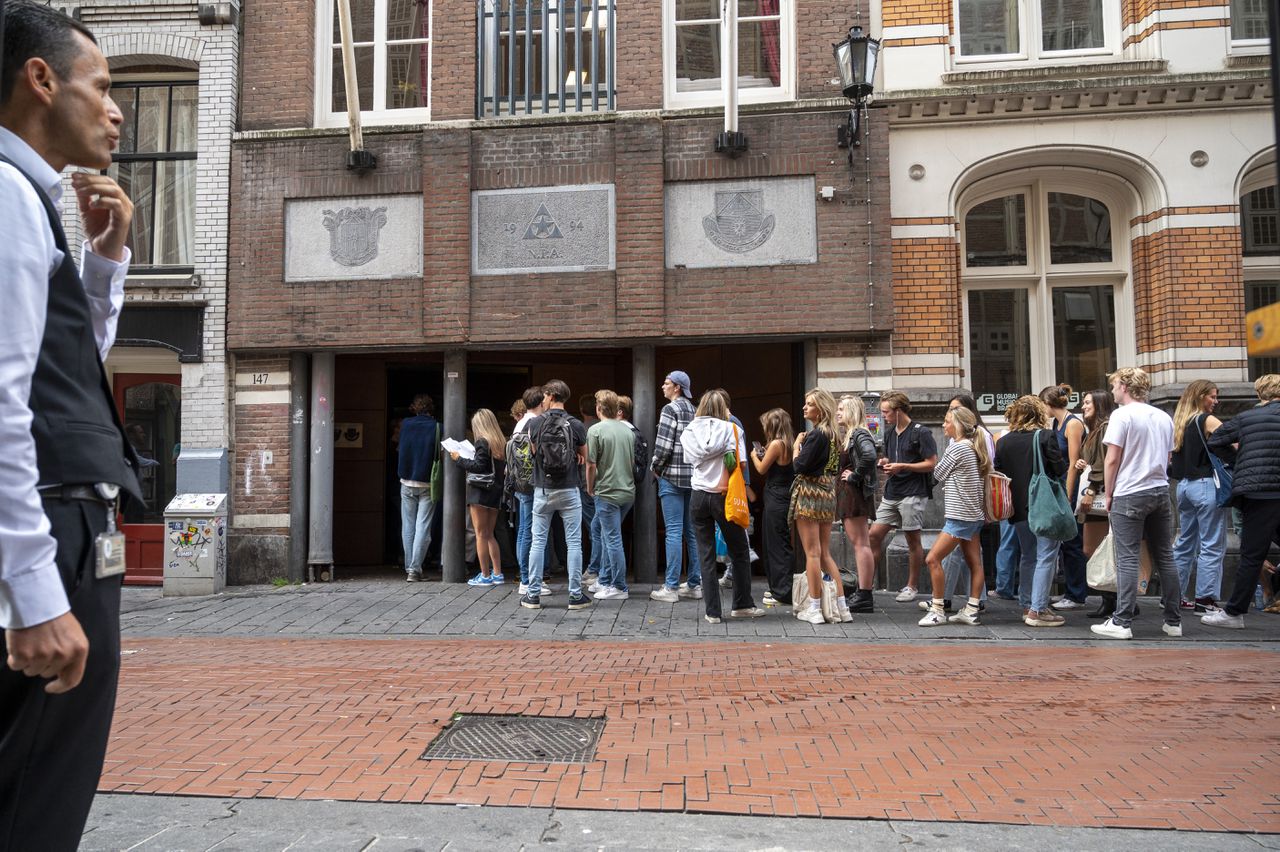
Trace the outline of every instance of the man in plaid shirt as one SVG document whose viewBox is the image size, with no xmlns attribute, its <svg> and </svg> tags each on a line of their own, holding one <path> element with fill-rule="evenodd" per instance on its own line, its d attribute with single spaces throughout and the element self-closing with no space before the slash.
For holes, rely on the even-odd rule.
<svg viewBox="0 0 1280 852">
<path fill-rule="evenodd" d="M 702 598 L 701 577 L 690 513 L 692 465 L 685 462 L 680 441 L 683 430 L 693 420 L 695 411 L 691 401 L 691 386 L 689 376 L 684 371 L 671 371 L 662 383 L 662 391 L 668 402 L 661 410 L 651 468 L 658 480 L 658 495 L 661 502 L 664 520 L 667 565 L 664 586 L 651 592 L 650 599 L 667 602 Z M 688 586 L 678 588 L 682 565 L 681 539 L 689 556 Z"/>
</svg>

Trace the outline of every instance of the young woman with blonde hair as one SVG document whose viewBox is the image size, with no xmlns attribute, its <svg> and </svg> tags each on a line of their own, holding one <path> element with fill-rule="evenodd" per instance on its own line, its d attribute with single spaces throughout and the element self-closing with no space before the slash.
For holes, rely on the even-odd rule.
<svg viewBox="0 0 1280 852">
<path fill-rule="evenodd" d="M 1213 413 L 1218 403 L 1218 388 L 1212 381 L 1194 380 L 1186 387 L 1175 409 L 1170 474 L 1177 482 L 1176 492 L 1179 517 L 1179 531 L 1172 551 L 1181 586 L 1181 609 L 1204 613 L 1216 610 L 1221 591 L 1221 576 L 1226 543 L 1226 510 L 1217 506 L 1214 473 L 1208 454 L 1207 438 L 1223 424 Z M 1194 601 L 1187 600 L 1188 586 L 1193 566 L 1197 574 Z"/>
<path fill-rule="evenodd" d="M 839 571 L 830 554 L 829 545 L 831 527 L 835 517 L 836 501 L 834 477 L 840 465 L 835 423 L 836 411 L 835 400 L 829 392 L 816 387 L 806 393 L 803 412 L 804 418 L 814 425 L 812 429 L 797 436 L 793 449 L 796 478 L 793 486 L 790 510 L 805 557 L 809 601 L 796 612 L 798 619 L 814 624 L 826 622 L 821 610 L 823 573 L 831 577 L 836 586 L 839 621 L 852 621 Z"/>
<path fill-rule="evenodd" d="M 836 514 L 853 549 L 857 571 L 857 589 L 846 602 L 850 612 L 869 613 L 874 611 L 872 591 L 875 572 L 875 559 L 870 547 L 869 519 L 874 516 L 874 498 L 877 474 L 877 452 L 873 438 L 865 425 L 865 409 L 862 399 L 855 395 L 843 395 L 837 406 L 836 419 L 840 435 L 839 470 L 836 483 Z"/>
<path fill-rule="evenodd" d="M 768 588 L 763 597 L 764 606 L 790 604 L 794 559 L 788 515 L 790 493 L 794 478 L 791 454 L 794 432 L 789 414 L 783 408 L 773 408 L 759 417 L 766 442 L 752 453 L 751 459 L 756 472 L 764 478 L 761 532 Z"/>
<path fill-rule="evenodd" d="M 962 406 L 949 410 L 944 420 L 944 432 L 951 440 L 934 470 L 935 482 L 944 485 L 945 525 L 926 558 L 931 580 L 932 602 L 930 609 L 919 622 L 919 626 L 938 626 L 949 622 L 978 625 L 980 600 L 985 582 L 979 538 L 986 521 L 984 502 L 984 479 L 991 471 L 992 464 L 985 438 L 973 413 Z M 949 619 L 945 614 L 945 575 L 942 562 L 959 545 L 970 571 L 970 587 L 967 605 Z"/>
<path fill-rule="evenodd" d="M 470 420 L 475 453 L 473 459 L 465 459 L 455 452 L 450 453 L 451 458 L 468 474 L 466 497 L 475 536 L 477 558 L 480 574 L 468 581 L 468 585 L 479 586 L 501 585 L 504 581 L 499 545 L 493 533 L 502 499 L 505 471 L 505 439 L 493 412 L 488 409 L 478 409 Z"/>
</svg>

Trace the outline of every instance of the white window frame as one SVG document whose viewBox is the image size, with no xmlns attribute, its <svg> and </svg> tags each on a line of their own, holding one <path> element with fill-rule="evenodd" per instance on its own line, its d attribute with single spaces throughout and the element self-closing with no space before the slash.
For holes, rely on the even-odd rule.
<svg viewBox="0 0 1280 852">
<path fill-rule="evenodd" d="M 580 112 L 570 105 L 570 101 L 575 99 L 578 86 L 572 79 L 572 68 L 568 68 L 565 80 L 559 80 L 559 38 L 548 38 L 542 34 L 547 43 L 548 65 L 548 96 L 556 101 L 555 114 L 561 114 L 557 103 L 562 88 L 565 94 L 566 107 L 565 112 Z M 589 74 L 590 43 L 587 34 L 591 32 L 593 38 L 598 38 L 597 32 L 607 33 L 604 28 L 597 30 L 597 12 L 593 10 L 587 14 L 582 24 L 584 55 L 588 58 L 584 64 L 583 73 Z M 492 50 L 495 20 L 489 17 L 486 21 L 484 37 L 486 45 L 484 75 L 486 80 L 491 79 L 497 58 Z M 606 43 L 599 55 L 600 66 L 597 70 L 602 82 L 610 79 L 609 58 Z M 555 11 L 547 14 L 547 26 L 550 33 L 557 33 L 562 2 L 557 2 Z M 572 14 L 566 14 L 566 48 L 572 37 Z M 589 89 L 585 89 L 582 112 L 591 112 Z M 508 100 L 504 98 L 496 112 L 499 117 L 511 115 L 505 105 Z M 516 95 L 517 115 L 525 115 L 518 109 L 523 103 L 523 89 Z M 541 17 L 536 15 L 534 33 L 540 33 Z M 516 29 L 516 38 L 523 39 L 526 29 Z M 607 28 L 607 15 L 600 15 L 602 22 Z M 506 36 L 510 30 L 503 29 L 499 36 Z M 477 79 L 476 84 L 479 89 L 484 81 Z M 541 62 L 535 60 L 534 65 L 540 70 Z M 541 93 L 534 92 L 536 105 L 540 101 L 536 96 Z M 533 110 L 532 115 L 544 114 L 537 110 Z M 616 81 L 616 72 L 612 78 Z"/>
<path fill-rule="evenodd" d="M 972 377 L 968 293 L 973 290 L 1027 289 L 1028 307 L 1032 394 L 1038 388 L 1057 383 L 1061 377 L 1055 375 L 1053 340 L 1053 289 L 1070 287 L 1111 286 L 1113 290 L 1117 363 L 1136 363 L 1135 313 L 1132 299 L 1129 220 L 1133 202 L 1120 188 L 1083 170 L 1061 169 L 1052 171 L 1018 172 L 981 182 L 961 196 L 957 219 L 961 241 L 961 301 L 963 325 L 963 355 L 961 361 L 966 377 Z M 1112 262 L 1049 265 L 1049 234 L 1046 221 L 1048 194 L 1054 192 L 1086 196 L 1106 205 L 1111 219 Z M 977 204 L 1021 192 L 1026 194 L 1028 265 L 1015 267 L 967 267 L 963 265 L 967 254 L 964 223 L 968 214 Z M 977 393 L 988 389 L 974 388 Z"/>
<path fill-rule="evenodd" d="M 1234 55 L 1264 55 L 1269 53 L 1270 42 L 1269 38 L 1237 39 L 1231 35 L 1233 28 L 1233 12 L 1231 0 L 1224 0 L 1228 8 L 1227 18 L 1228 22 L 1229 52 Z"/>
<path fill-rule="evenodd" d="M 1096 57 L 1102 58 L 1118 56 L 1121 51 L 1121 14 L 1119 0 L 1102 0 L 1104 42 L 1102 47 L 1075 50 L 1045 51 L 1040 47 L 1042 38 L 1041 0 L 1016 0 L 1018 15 L 1019 51 L 1002 54 L 964 55 L 960 27 L 960 5 L 963 0 L 952 0 L 952 27 L 951 38 L 953 65 L 960 66 L 976 64 L 1012 68 L 1034 63 L 1048 64 L 1081 58 Z"/>
<path fill-rule="evenodd" d="M 797 68 L 795 34 L 796 0 L 779 0 L 779 86 L 738 87 L 738 104 L 769 103 L 795 100 Z M 663 0 L 663 42 L 664 104 L 667 109 L 696 108 L 722 106 L 724 102 L 723 81 L 715 87 L 700 91 L 677 92 L 676 65 L 676 43 L 675 0 Z M 758 16 L 739 16 L 739 23 L 750 22 Z M 719 23 L 719 19 L 705 19 L 706 23 Z"/>
<path fill-rule="evenodd" d="M 1280 280 L 1280 254 L 1266 255 L 1242 256 L 1243 277 L 1242 288 L 1246 290 L 1252 282 Z M 1269 162 L 1251 172 L 1241 183 L 1239 209 L 1240 227 L 1240 247 L 1243 255 L 1245 225 L 1243 198 L 1254 191 L 1269 186 L 1276 185 L 1279 193 L 1280 186 L 1275 179 L 1275 162 Z M 1249 370 L 1248 359 L 1246 355 L 1246 371 Z"/>
<path fill-rule="evenodd" d="M 399 39 L 390 45 L 424 43 L 427 54 L 426 107 L 386 109 L 387 41 L 387 16 L 389 0 L 376 0 L 373 42 L 355 42 L 360 47 L 374 46 L 373 110 L 361 110 L 362 124 L 374 125 L 416 124 L 430 121 L 433 76 L 434 16 L 434 0 L 427 0 L 427 39 Z M 335 19 L 334 0 L 316 0 L 314 126 L 319 127 L 342 127 L 348 124 L 347 111 L 336 112 L 332 108 L 333 98 L 334 50 L 336 45 L 331 39 Z"/>
</svg>

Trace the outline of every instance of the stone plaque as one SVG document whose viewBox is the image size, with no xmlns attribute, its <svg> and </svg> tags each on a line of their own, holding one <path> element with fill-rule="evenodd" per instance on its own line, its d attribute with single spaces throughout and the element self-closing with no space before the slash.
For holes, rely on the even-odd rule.
<svg viewBox="0 0 1280 852">
<path fill-rule="evenodd" d="M 805 264 L 817 262 L 815 191 L 814 179 L 807 176 L 726 181 L 672 182 L 665 187 L 666 266 L 693 268 Z"/>
<path fill-rule="evenodd" d="M 419 278 L 423 275 L 423 199 L 419 194 L 318 199 L 291 199 L 285 201 L 285 282 Z"/>
<path fill-rule="evenodd" d="M 484 191 L 473 192 L 472 272 L 476 275 L 495 275 L 613 270 L 615 266 L 615 187 L 609 184 Z"/>
</svg>

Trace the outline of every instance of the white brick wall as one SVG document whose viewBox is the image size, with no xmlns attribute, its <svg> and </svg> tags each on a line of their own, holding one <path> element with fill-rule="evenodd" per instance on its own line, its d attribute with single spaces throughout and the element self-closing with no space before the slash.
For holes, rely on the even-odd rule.
<svg viewBox="0 0 1280 852">
<path fill-rule="evenodd" d="M 196 3 L 173 0 L 117 0 L 113 2 L 80 4 L 81 20 L 93 31 L 114 73 L 130 67 L 164 65 L 199 72 L 199 106 L 196 220 L 194 267 L 200 285 L 192 288 L 129 287 L 125 306 L 195 303 L 204 305 L 203 363 L 182 364 L 182 445 L 194 448 L 229 447 L 229 392 L 225 346 L 230 146 L 237 116 L 239 43 L 236 27 L 199 25 Z M 77 248 L 83 237 L 72 193 L 62 211 L 70 243 Z"/>
</svg>

